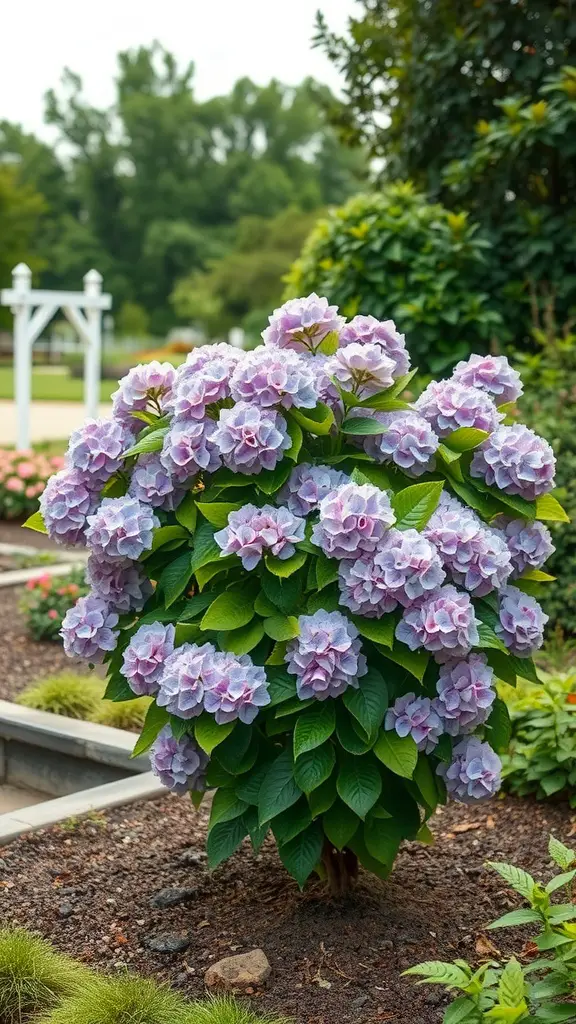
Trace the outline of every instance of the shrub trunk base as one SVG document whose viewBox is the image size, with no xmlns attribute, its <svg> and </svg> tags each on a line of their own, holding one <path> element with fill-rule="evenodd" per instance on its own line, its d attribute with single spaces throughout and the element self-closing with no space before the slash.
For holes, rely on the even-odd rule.
<svg viewBox="0 0 576 1024">
<path fill-rule="evenodd" d="M 337 897 L 343 897 L 350 892 L 358 877 L 358 859 L 355 853 L 345 847 L 341 852 L 332 846 L 329 842 L 325 842 L 322 857 L 322 863 L 326 873 L 326 881 L 332 896 Z"/>
</svg>

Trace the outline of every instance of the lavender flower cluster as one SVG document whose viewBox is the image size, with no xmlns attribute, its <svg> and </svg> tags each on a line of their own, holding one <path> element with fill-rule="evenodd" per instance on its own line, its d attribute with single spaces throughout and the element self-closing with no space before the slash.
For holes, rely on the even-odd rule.
<svg viewBox="0 0 576 1024">
<path fill-rule="evenodd" d="M 404 338 L 393 322 L 360 315 L 347 322 L 327 300 L 314 294 L 287 302 L 270 316 L 261 347 L 247 354 L 222 343 L 194 350 L 180 368 L 157 362 L 135 367 L 118 384 L 110 420 L 91 420 L 71 435 L 65 468 L 49 481 L 40 504 L 49 535 L 59 543 L 88 547 L 87 581 L 92 589 L 65 617 L 61 630 L 66 652 L 97 662 L 115 650 L 124 616 L 137 616 L 155 592 L 145 565 L 159 527 L 171 518 L 192 487 L 209 485 L 207 477 L 220 469 L 247 478 L 269 474 L 298 452 L 298 424 L 322 402 L 334 413 L 333 440 L 343 416 L 368 415 L 383 429 L 355 439 L 372 461 L 414 480 L 442 465 L 452 433 L 469 428 L 484 432 L 470 462 L 470 475 L 487 486 L 532 501 L 554 487 L 555 460 L 550 446 L 526 427 L 506 424 L 504 407 L 522 395 L 520 378 L 504 357 L 475 356 L 457 365 L 450 380 L 430 383 L 415 404 L 387 412 L 369 409 L 371 397 L 400 381 L 411 369 Z M 356 483 L 329 460 L 316 462 L 305 441 L 302 459 L 267 504 L 255 497 L 235 510 L 213 537 L 223 559 L 232 556 L 250 573 L 291 560 L 299 548 L 334 560 L 341 611 L 318 611 L 298 617 L 298 634 L 286 644 L 285 664 L 301 699 L 329 700 L 360 686 L 369 668 L 353 615 L 375 620 L 396 612 L 395 641 L 414 651 L 428 651 L 439 665 L 435 696 L 405 692 L 388 709 L 383 727 L 403 738 L 411 736 L 420 751 L 431 753 L 443 734 L 459 739 L 452 764 L 439 770 L 450 793 L 463 800 L 484 798 L 498 787 L 500 768 L 496 754 L 471 733 L 485 723 L 495 698 L 492 669 L 478 652 L 481 623 L 472 600 L 494 593 L 498 603 L 497 637 L 517 657 L 529 657 L 541 643 L 546 617 L 536 601 L 512 584 L 528 571 L 541 568 L 553 549 L 550 533 L 541 523 L 499 515 L 489 525 L 464 504 L 445 494 L 424 529 L 398 529 L 390 495 L 370 482 Z M 148 621 L 137 628 L 122 652 L 122 673 L 133 694 L 151 696 L 171 715 L 186 721 L 207 713 L 220 725 L 238 720 L 249 725 L 270 701 L 266 671 L 249 657 L 216 650 L 213 644 L 176 643 L 175 625 Z M 208 759 L 189 735 L 178 739 L 166 725 L 151 750 L 152 770 L 176 793 L 203 787 Z M 132 459 L 126 456 L 158 416 L 163 440 Z"/>
</svg>

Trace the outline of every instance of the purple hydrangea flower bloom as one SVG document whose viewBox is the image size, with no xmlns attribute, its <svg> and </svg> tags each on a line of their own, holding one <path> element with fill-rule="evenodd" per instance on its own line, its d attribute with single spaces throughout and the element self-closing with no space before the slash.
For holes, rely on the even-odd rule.
<svg viewBox="0 0 576 1024">
<path fill-rule="evenodd" d="M 127 613 L 133 611 L 140 611 L 146 601 L 152 595 L 153 587 L 138 564 L 128 559 L 120 561 L 113 561 L 103 560 L 91 554 L 88 560 L 86 575 L 86 581 L 90 586 L 94 594 L 106 601 L 111 608 L 120 613 Z"/>
<path fill-rule="evenodd" d="M 481 654 L 472 654 L 465 660 L 451 660 L 441 667 L 437 687 L 438 696 L 434 702 L 434 706 L 443 723 L 445 732 L 453 736 L 461 735 L 472 731 L 487 720 L 496 695 L 493 685 L 494 673 L 488 664 L 485 656 Z"/>
<path fill-rule="evenodd" d="M 213 714 L 217 724 L 224 724 L 238 719 L 245 724 L 251 724 L 257 716 L 260 709 L 270 703 L 271 698 L 268 689 L 267 677 L 264 669 L 254 664 L 248 655 L 237 656 L 226 653 L 217 653 L 212 660 L 210 669 L 205 682 L 204 707 L 207 712 Z"/>
<path fill-rule="evenodd" d="M 135 694 L 152 696 L 157 694 L 164 664 L 174 650 L 175 628 L 173 624 L 165 625 L 159 622 L 141 625 L 131 639 L 123 654 L 122 674 Z"/>
<path fill-rule="evenodd" d="M 273 469 L 283 457 L 285 451 L 292 445 L 287 430 L 286 419 L 273 409 L 263 409 L 245 402 L 238 402 L 233 409 L 222 409 L 212 441 L 222 456 L 225 465 L 234 472 L 250 475 Z"/>
<path fill-rule="evenodd" d="M 475 387 L 489 394 L 498 406 L 516 401 L 523 393 L 523 389 L 520 374 L 512 368 L 506 356 L 500 356 L 472 354 L 467 361 L 460 361 L 456 366 L 451 378 L 461 384 Z"/>
<path fill-rule="evenodd" d="M 269 551 L 278 558 L 285 560 L 295 553 L 295 544 L 305 539 L 305 521 L 295 516 L 286 508 L 279 509 L 269 505 L 259 508 L 252 504 L 247 504 L 240 509 L 229 514 L 227 527 L 215 533 L 214 539 L 222 550 L 221 557 L 232 554 L 237 554 L 245 570 L 250 571 L 255 568 L 265 552 Z"/>
<path fill-rule="evenodd" d="M 180 502 L 184 494 L 183 490 L 174 488 L 174 482 L 169 472 L 162 463 L 158 452 L 140 455 L 132 473 L 128 494 L 138 500 L 155 508 L 161 508 L 167 510 L 174 510 Z"/>
<path fill-rule="evenodd" d="M 521 423 L 508 426 L 501 426 L 475 450 L 470 472 L 472 476 L 484 479 L 487 484 L 493 485 L 509 494 L 516 494 L 531 500 L 552 490 L 554 483 L 556 461 L 551 445 Z"/>
<path fill-rule="evenodd" d="M 341 485 L 320 501 L 320 518 L 312 533 L 312 541 L 316 544 L 330 557 L 351 559 L 363 552 L 373 551 L 382 539 L 385 533 L 396 520 L 387 494 L 371 484 L 357 485 L 353 483 Z"/>
<path fill-rule="evenodd" d="M 168 472 L 174 481 L 183 484 L 187 482 L 201 470 L 211 473 L 216 471 L 222 463 L 215 442 L 216 425 L 209 419 L 203 421 L 187 420 L 174 420 L 168 432 L 165 436 L 160 459 L 161 464 Z"/>
<path fill-rule="evenodd" d="M 92 514 L 99 503 L 99 498 L 86 482 L 84 474 L 77 469 L 64 469 L 49 478 L 40 500 L 40 508 L 49 537 L 60 544 L 73 545 L 81 545 L 85 543 L 85 532 L 88 515 Z"/>
<path fill-rule="evenodd" d="M 393 375 L 395 379 L 408 373 L 410 368 L 410 360 L 405 343 L 405 336 L 397 331 L 394 320 L 379 321 L 373 316 L 357 315 L 344 326 L 340 334 L 340 346 L 344 347 L 354 342 L 363 345 L 377 344 L 383 349 L 386 355 L 394 361 L 395 365 Z"/>
<path fill-rule="evenodd" d="M 192 738 L 187 736 L 182 739 L 176 739 L 168 725 L 162 729 L 150 750 L 150 762 L 152 771 L 164 786 L 176 794 L 182 795 L 189 791 L 203 791 L 205 787 L 205 774 L 209 759 Z"/>
<path fill-rule="evenodd" d="M 188 355 L 184 364 L 177 369 L 176 374 L 177 382 L 184 377 L 194 376 L 210 362 L 216 360 L 229 362 L 231 369 L 239 359 L 243 358 L 244 353 L 240 350 L 225 342 L 219 342 L 212 344 L 205 344 L 194 349 Z"/>
<path fill-rule="evenodd" d="M 339 331 L 345 322 L 343 317 L 337 315 L 338 306 L 329 306 L 327 299 L 312 292 L 309 296 L 290 300 L 275 310 L 269 318 L 269 326 L 261 333 L 265 345 L 302 351 L 315 351 L 327 335 L 333 331 Z"/>
<path fill-rule="evenodd" d="M 200 369 L 193 372 L 189 370 L 177 377 L 170 406 L 177 420 L 205 420 L 207 406 L 211 405 L 224 399 L 230 397 L 230 377 L 238 361 L 227 356 L 208 360 Z"/>
<path fill-rule="evenodd" d="M 349 481 L 348 477 L 344 473 L 324 465 L 311 465 L 307 463 L 302 463 L 294 468 L 286 484 L 275 498 L 279 504 L 286 505 L 290 512 L 297 516 L 305 516 L 318 509 L 323 498 L 337 487 Z"/>
<path fill-rule="evenodd" d="M 512 578 L 516 578 L 522 575 L 526 570 L 535 569 L 540 569 L 555 550 L 550 532 L 544 524 L 538 521 L 529 522 L 521 519 L 511 519 L 505 516 L 499 516 L 493 521 L 492 525 L 503 532 L 511 557 L 513 569 Z"/>
<path fill-rule="evenodd" d="M 338 350 L 329 360 L 326 366 L 327 373 L 341 384 L 344 390 L 350 391 L 362 399 L 390 387 L 394 382 L 395 362 L 386 355 L 378 344 L 365 345 L 354 342 Z"/>
<path fill-rule="evenodd" d="M 95 488 L 105 484 L 114 473 L 121 468 L 123 463 L 122 454 L 134 442 L 134 434 L 126 424 L 112 419 L 87 419 L 83 425 L 72 433 L 67 452 L 67 461 L 69 466 L 82 472 L 88 485 Z"/>
<path fill-rule="evenodd" d="M 396 627 L 396 638 L 413 650 L 421 648 L 444 657 L 465 657 L 473 646 L 477 645 L 479 641 L 478 626 L 480 621 L 475 617 L 473 605 L 468 594 L 460 592 L 452 585 L 446 585 L 441 587 L 418 606 L 404 610 L 403 617 Z"/>
<path fill-rule="evenodd" d="M 146 411 L 149 401 L 153 401 L 155 406 L 154 411 L 162 413 L 166 410 L 176 374 L 175 368 L 168 362 L 161 363 L 155 360 L 147 364 L 141 364 L 134 367 L 120 380 L 118 390 L 112 394 L 114 419 L 125 421 L 131 424 L 133 428 L 140 429 L 145 424 L 133 416 L 134 411 Z"/>
<path fill-rule="evenodd" d="M 216 650 L 212 644 L 206 643 L 201 646 L 196 644 L 184 643 L 165 658 L 156 699 L 158 706 L 167 708 L 168 712 L 183 719 L 188 719 L 200 715 L 203 709 L 203 705 L 206 679 L 209 675 Z"/>
<path fill-rule="evenodd" d="M 439 556 L 434 547 L 423 535 L 412 529 L 404 531 L 390 529 L 374 552 L 364 554 L 354 561 L 344 560 L 339 567 L 341 604 L 358 614 L 368 617 L 379 617 L 395 609 L 398 603 L 405 607 L 410 607 L 442 584 L 446 577 Z"/>
<path fill-rule="evenodd" d="M 499 790 L 501 783 L 501 760 L 488 743 L 483 743 L 478 737 L 469 737 L 458 744 L 453 751 L 453 760 L 451 764 L 440 763 L 437 768 L 437 773 L 444 779 L 449 795 L 462 803 L 472 803 L 477 800 L 489 799 Z"/>
<path fill-rule="evenodd" d="M 150 507 L 129 496 L 114 498 L 105 498 L 94 514 L 88 517 L 88 528 L 86 532 L 86 540 L 92 552 L 99 558 L 111 561 L 128 559 L 137 560 L 144 551 L 151 548 L 154 529 L 158 526 L 159 522 Z"/>
<path fill-rule="evenodd" d="M 305 360 L 314 377 L 314 384 L 319 400 L 328 405 L 333 411 L 336 417 L 341 418 L 344 408 L 339 391 L 330 377 L 328 370 L 330 362 L 330 357 L 321 353 L 312 354 L 307 352 L 300 354 L 300 358 Z"/>
<path fill-rule="evenodd" d="M 550 617 L 543 612 L 538 602 L 531 596 L 524 593 L 516 587 L 508 586 L 500 593 L 499 622 L 495 627 L 495 632 L 511 652 L 521 658 L 529 658 L 538 649 L 542 646 L 544 627 Z"/>
<path fill-rule="evenodd" d="M 238 363 L 230 380 L 230 389 L 232 397 L 235 401 L 245 401 L 264 408 L 279 405 L 287 409 L 293 406 L 300 408 L 312 408 L 319 402 L 315 376 L 308 360 L 295 352 L 270 348 L 257 347 Z"/>
<path fill-rule="evenodd" d="M 443 730 L 443 724 L 431 701 L 428 697 L 416 696 L 414 692 L 410 692 L 396 699 L 393 705 L 387 712 L 385 718 L 385 730 L 390 731 L 395 731 L 399 737 L 403 738 L 410 735 L 417 745 L 419 750 L 429 754 L 434 749 Z"/>
<path fill-rule="evenodd" d="M 337 611 L 329 613 L 322 609 L 311 615 L 303 615 L 298 618 L 299 636 L 288 643 L 285 659 L 289 673 L 296 675 L 298 696 L 303 700 L 314 698 L 321 700 L 340 696 L 349 686 L 357 688 L 359 684 L 358 679 L 367 672 L 366 659 L 362 653 L 358 630 L 343 614 Z"/>
<path fill-rule="evenodd" d="M 496 429 L 503 416 L 497 409 L 489 395 L 475 388 L 464 385 L 452 380 L 431 381 L 416 402 L 414 407 L 432 426 L 436 434 L 442 438 L 462 427 L 475 428 L 490 432 Z"/>
<path fill-rule="evenodd" d="M 106 601 L 91 593 L 78 599 L 74 606 L 68 610 L 64 618 L 60 632 L 65 652 L 70 657 L 76 656 L 93 661 L 101 661 L 104 652 L 114 651 L 117 642 L 118 632 L 113 630 L 118 623 L 118 615 L 112 611 Z"/>
<path fill-rule="evenodd" d="M 387 427 L 382 435 L 369 435 L 364 440 L 364 450 L 378 462 L 388 464 L 394 464 L 410 477 L 418 477 L 424 473 L 432 471 L 435 467 L 434 455 L 440 442 L 427 420 L 417 413 L 411 410 L 391 412 L 376 412 L 372 416 Z"/>
<path fill-rule="evenodd" d="M 482 596 L 505 585 L 512 571 L 510 552 L 499 531 L 487 527 L 471 510 L 452 498 L 445 496 L 422 532 L 438 549 L 444 565 L 453 581 L 463 586 L 477 596 Z"/>
</svg>

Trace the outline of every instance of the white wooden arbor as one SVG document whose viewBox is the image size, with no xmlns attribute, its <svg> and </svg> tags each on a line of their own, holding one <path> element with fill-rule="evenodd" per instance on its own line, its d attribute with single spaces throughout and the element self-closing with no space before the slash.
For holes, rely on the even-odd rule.
<svg viewBox="0 0 576 1024">
<path fill-rule="evenodd" d="M 31 289 L 31 269 L 22 262 L 12 271 L 12 288 L 0 291 L 0 304 L 11 307 L 14 318 L 14 376 L 17 413 L 17 447 L 24 450 L 30 446 L 29 415 L 31 390 L 32 345 L 58 310 L 62 310 L 85 344 L 84 373 L 84 399 L 87 417 L 96 417 L 98 410 L 101 370 L 102 324 L 102 313 L 112 307 L 112 296 L 101 292 L 102 277 L 94 268 L 84 275 L 84 292 L 63 292 Z"/>
</svg>

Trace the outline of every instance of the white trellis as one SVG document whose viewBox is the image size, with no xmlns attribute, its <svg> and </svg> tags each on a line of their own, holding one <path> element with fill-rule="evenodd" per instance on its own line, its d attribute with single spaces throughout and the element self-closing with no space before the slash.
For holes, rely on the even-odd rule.
<svg viewBox="0 0 576 1024">
<path fill-rule="evenodd" d="M 14 386 L 17 411 L 17 447 L 23 449 L 30 447 L 29 414 L 31 394 L 32 345 L 58 310 L 62 310 L 85 344 L 84 371 L 84 399 L 87 417 L 96 417 L 98 409 L 101 372 L 102 312 L 111 308 L 112 296 L 101 292 L 102 276 L 94 269 L 84 275 L 84 292 L 65 292 L 31 289 L 31 269 L 22 262 L 12 271 L 12 288 L 0 291 L 0 304 L 11 307 L 14 318 Z"/>
</svg>

